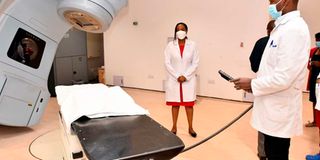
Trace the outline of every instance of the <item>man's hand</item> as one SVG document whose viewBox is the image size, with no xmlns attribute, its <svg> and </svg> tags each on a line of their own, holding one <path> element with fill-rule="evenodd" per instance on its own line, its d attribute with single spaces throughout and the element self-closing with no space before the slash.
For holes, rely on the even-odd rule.
<svg viewBox="0 0 320 160">
<path fill-rule="evenodd" d="M 178 82 L 182 83 L 186 81 L 186 78 L 183 76 L 179 76 L 177 80 Z"/>
<path fill-rule="evenodd" d="M 251 80 L 253 79 L 249 78 L 236 78 L 238 79 L 234 79 L 229 82 L 233 82 L 235 86 L 233 87 L 236 88 L 238 90 L 242 89 L 248 92 L 252 92 L 251 87 Z"/>
</svg>

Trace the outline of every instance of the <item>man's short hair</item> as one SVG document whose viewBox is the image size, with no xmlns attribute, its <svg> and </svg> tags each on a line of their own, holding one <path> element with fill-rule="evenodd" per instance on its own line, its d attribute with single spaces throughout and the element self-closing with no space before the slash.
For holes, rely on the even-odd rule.
<svg viewBox="0 0 320 160">
<path fill-rule="evenodd" d="M 320 32 L 315 34 L 315 38 L 320 40 Z"/>
</svg>

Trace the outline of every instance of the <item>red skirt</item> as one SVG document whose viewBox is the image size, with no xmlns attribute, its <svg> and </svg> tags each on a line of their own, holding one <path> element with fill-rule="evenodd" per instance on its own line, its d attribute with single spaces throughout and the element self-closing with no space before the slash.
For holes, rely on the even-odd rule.
<svg viewBox="0 0 320 160">
<path fill-rule="evenodd" d="M 180 106 L 193 107 L 194 105 L 194 101 L 190 102 L 166 102 L 166 105 L 173 106 Z"/>
</svg>

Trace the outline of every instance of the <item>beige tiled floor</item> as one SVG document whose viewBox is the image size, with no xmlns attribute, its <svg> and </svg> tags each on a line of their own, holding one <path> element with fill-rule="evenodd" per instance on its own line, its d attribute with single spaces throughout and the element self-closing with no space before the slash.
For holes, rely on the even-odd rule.
<svg viewBox="0 0 320 160">
<path fill-rule="evenodd" d="M 52 149 L 52 145 L 59 146 L 59 143 L 51 143 L 59 141 L 59 137 L 54 136 L 58 126 L 58 106 L 55 98 L 51 98 L 50 102 L 42 119 L 39 124 L 30 128 L 20 128 L 0 126 L 0 159 L 11 160 L 32 160 L 37 159 L 30 154 L 29 146 L 32 154 L 36 154 L 43 153 L 50 156 L 45 158 L 40 155 L 34 155 L 43 159 L 58 160 L 63 159 L 58 153 L 53 155 L 55 149 Z M 251 111 L 249 113 L 225 131 L 204 144 L 194 149 L 176 156 L 175 160 L 211 160 L 215 159 L 220 160 L 257 160 L 256 153 L 257 132 L 249 125 Z M 198 134 L 197 138 L 190 137 L 187 132 L 188 128 L 184 108 L 181 108 L 178 123 L 178 131 L 177 135 L 183 140 L 186 146 L 194 144 L 219 129 L 230 121 L 241 112 L 251 105 L 249 103 L 245 103 L 209 98 L 199 97 L 195 107 L 194 124 L 194 128 Z M 171 128 L 171 108 L 164 105 L 164 93 L 158 92 L 126 88 L 125 90 L 133 97 L 138 104 L 149 110 L 151 117 L 169 129 Z M 317 128 L 304 128 L 304 135 L 291 139 L 290 160 L 303 160 L 306 154 L 318 152 L 318 132 Z M 304 94 L 304 112 L 303 114 L 305 122 L 311 118 L 311 104 L 307 100 L 308 94 Z M 42 137 L 53 137 L 46 141 L 38 141 Z"/>
</svg>

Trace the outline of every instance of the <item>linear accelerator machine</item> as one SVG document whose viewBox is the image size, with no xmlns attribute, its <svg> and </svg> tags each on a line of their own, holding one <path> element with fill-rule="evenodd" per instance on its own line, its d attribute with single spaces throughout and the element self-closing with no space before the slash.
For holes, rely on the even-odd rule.
<svg viewBox="0 0 320 160">
<path fill-rule="evenodd" d="M 38 123 L 42 115 L 50 97 L 47 87 L 48 76 L 53 62 L 58 44 L 68 30 L 73 27 L 89 32 L 98 33 L 106 31 L 111 23 L 117 12 L 123 7 L 127 5 L 127 0 L 0 0 L 0 94 L 0 125 L 15 126 L 31 126 Z M 74 127 L 78 135 L 69 134 L 63 131 L 65 145 L 67 152 L 67 159 L 87 158 L 94 159 L 170 159 L 179 153 L 185 147 L 180 139 L 154 121 L 149 116 L 135 116 L 93 120 L 81 121 Z M 94 133 L 83 134 L 86 128 Z M 96 140 L 97 134 L 107 136 Z M 61 125 L 63 125 L 63 118 L 61 118 Z M 101 133 L 97 133 L 101 127 Z M 149 141 L 143 141 L 149 138 Z"/>
<path fill-rule="evenodd" d="M 107 30 L 117 12 L 127 4 L 127 0 L 0 0 L 0 91 L 0 124 L 11 126 L 31 126 L 39 122 L 50 97 L 47 87 L 48 76 L 53 62 L 57 47 L 66 32 L 73 26 L 81 30 L 89 32 L 100 33 Z"/>
</svg>

